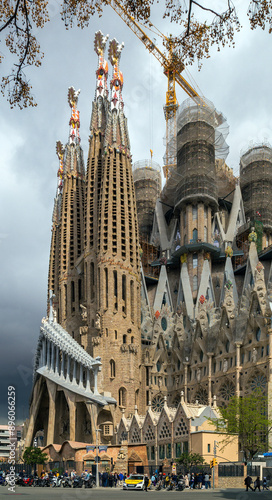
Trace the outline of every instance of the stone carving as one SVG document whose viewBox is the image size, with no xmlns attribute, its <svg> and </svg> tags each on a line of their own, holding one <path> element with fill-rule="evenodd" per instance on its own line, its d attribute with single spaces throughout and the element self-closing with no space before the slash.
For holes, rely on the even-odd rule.
<svg viewBox="0 0 272 500">
<path fill-rule="evenodd" d="M 223 361 L 223 372 L 226 373 L 228 369 L 228 360 L 225 358 Z"/>
<path fill-rule="evenodd" d="M 93 346 L 98 346 L 100 343 L 100 337 L 94 337 L 93 336 L 92 341 Z"/>
<path fill-rule="evenodd" d="M 257 359 L 257 350 L 254 346 L 252 353 L 252 362 L 255 363 L 256 363 Z"/>
<path fill-rule="evenodd" d="M 97 311 L 96 316 L 95 326 L 97 329 L 101 329 L 101 319 L 99 311 L 98 313 Z"/>
<path fill-rule="evenodd" d="M 83 321 L 87 321 L 87 308 L 82 304 L 80 304 L 81 312 L 81 316 Z"/>
</svg>

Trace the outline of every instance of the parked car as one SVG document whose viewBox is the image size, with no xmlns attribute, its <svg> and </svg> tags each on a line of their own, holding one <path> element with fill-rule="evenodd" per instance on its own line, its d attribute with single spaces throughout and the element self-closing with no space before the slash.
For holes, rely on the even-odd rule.
<svg viewBox="0 0 272 500">
<path fill-rule="evenodd" d="M 144 490 L 144 477 L 146 477 L 142 474 L 131 474 L 123 483 L 123 489 L 126 490 L 130 490 L 134 489 L 139 490 Z M 148 488 L 150 487 L 151 481 L 149 480 Z"/>
</svg>

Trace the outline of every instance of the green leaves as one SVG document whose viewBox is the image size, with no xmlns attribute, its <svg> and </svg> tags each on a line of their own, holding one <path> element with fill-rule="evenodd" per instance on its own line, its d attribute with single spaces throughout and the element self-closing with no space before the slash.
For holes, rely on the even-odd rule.
<svg viewBox="0 0 272 500">
<path fill-rule="evenodd" d="M 272 425 L 272 421 L 268 415 L 268 397 L 260 391 L 255 391 L 251 394 L 244 397 L 234 397 L 230 399 L 228 406 L 219 409 L 220 415 L 220 419 L 209 419 L 210 423 L 216 426 L 217 430 L 227 435 L 223 440 L 223 449 L 231 440 L 233 435 L 238 434 L 240 445 L 245 457 L 246 461 L 251 460 L 257 452 L 268 449 L 268 433 Z"/>
<path fill-rule="evenodd" d="M 176 461 L 182 464 L 186 470 L 189 470 L 191 467 L 204 464 L 205 462 L 204 458 L 199 454 L 197 453 L 189 453 L 183 452 L 180 457 L 176 459 Z"/>
<path fill-rule="evenodd" d="M 44 464 L 48 459 L 48 458 L 47 454 L 43 453 L 42 452 L 40 448 L 36 447 L 33 447 L 29 446 L 31 447 L 26 447 L 25 451 L 23 455 L 23 459 L 25 463 L 31 465 L 40 464 Z"/>
</svg>

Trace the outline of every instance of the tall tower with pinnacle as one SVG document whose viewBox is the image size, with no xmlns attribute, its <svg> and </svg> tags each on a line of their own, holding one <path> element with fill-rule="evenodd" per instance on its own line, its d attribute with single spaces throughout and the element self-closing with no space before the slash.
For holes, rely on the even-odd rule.
<svg viewBox="0 0 272 500">
<path fill-rule="evenodd" d="M 79 341 L 78 328 L 78 323 L 81 319 L 81 311 L 80 306 L 83 296 L 83 278 L 77 273 L 76 262 L 83 250 L 84 220 L 84 197 L 85 175 L 83 153 L 80 143 L 80 137 L 79 130 L 80 126 L 79 113 L 77 106 L 79 92 L 71 86 L 68 91 L 68 102 L 71 109 L 69 140 L 65 148 L 59 140 L 55 148 L 59 159 L 58 182 L 57 192 L 54 204 L 48 286 L 48 294 L 51 289 L 55 297 L 55 309 L 58 322 L 75 338 Z"/>
<path fill-rule="evenodd" d="M 59 142 L 57 148 L 60 163 L 58 191 L 55 202 L 49 277 L 49 290 L 53 291 L 58 309 L 57 320 L 92 357 L 101 357 L 103 368 L 99 374 L 98 388 L 101 393 L 109 393 L 116 399 L 118 408 L 116 416 L 124 409 L 127 414 L 131 413 L 140 399 L 140 347 L 141 343 L 140 328 L 140 266 L 137 217 L 131 161 L 130 145 L 122 95 L 123 77 L 119 64 L 123 44 L 119 44 L 115 39 L 109 42 L 109 59 L 112 66 L 112 75 L 109 91 L 107 86 L 108 64 L 105 59 L 105 48 L 108 37 L 99 32 L 95 33 L 95 50 L 98 56 L 98 67 L 96 73 L 96 87 L 90 126 L 90 141 L 85 185 L 84 171 L 79 136 L 79 117 L 76 105 L 78 92 L 69 92 L 72 111 L 70 141 L 65 150 Z"/>
</svg>

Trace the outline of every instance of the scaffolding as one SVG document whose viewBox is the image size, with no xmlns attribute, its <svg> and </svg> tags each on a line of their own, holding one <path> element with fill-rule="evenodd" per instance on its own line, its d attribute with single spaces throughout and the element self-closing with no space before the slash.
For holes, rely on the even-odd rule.
<svg viewBox="0 0 272 500">
<path fill-rule="evenodd" d="M 272 149 L 269 143 L 262 143 L 249 148 L 242 155 L 240 161 L 240 180 L 241 188 L 245 211 L 246 219 L 251 221 L 251 224 L 260 227 L 258 223 L 262 223 L 262 227 L 270 232 L 272 231 L 272 207 L 271 203 L 272 183 Z"/>
<path fill-rule="evenodd" d="M 226 142 L 226 138 L 228 134 L 229 128 L 225 118 L 222 113 L 218 112 L 212 103 L 206 99 L 197 99 L 198 103 L 187 98 L 179 109 L 177 119 L 177 169 L 170 172 L 169 178 L 162 195 L 163 199 L 167 197 L 173 199 L 176 205 L 183 204 L 192 199 L 201 199 L 217 207 L 217 186 L 215 180 L 216 176 L 215 161 L 217 159 L 225 160 L 229 152 L 229 148 Z"/>
<path fill-rule="evenodd" d="M 156 201 L 159 196 L 161 188 L 161 169 L 160 165 L 152 160 L 142 160 L 134 163 L 132 167 L 134 184 L 136 197 L 138 219 L 140 235 L 145 235 L 150 236 L 152 229 Z"/>
<path fill-rule="evenodd" d="M 154 262 L 158 261 L 159 257 L 159 248 L 149 243 L 149 239 L 147 235 L 140 235 L 140 246 L 142 250 L 142 254 L 141 261 L 145 277 L 153 278 L 157 280 L 159 277 L 159 273 L 160 265 L 154 266 Z"/>
</svg>

